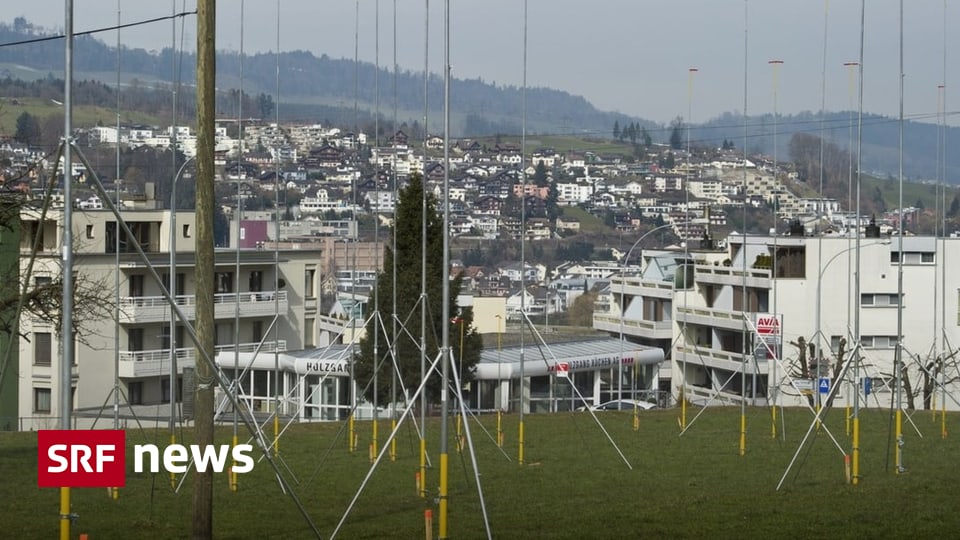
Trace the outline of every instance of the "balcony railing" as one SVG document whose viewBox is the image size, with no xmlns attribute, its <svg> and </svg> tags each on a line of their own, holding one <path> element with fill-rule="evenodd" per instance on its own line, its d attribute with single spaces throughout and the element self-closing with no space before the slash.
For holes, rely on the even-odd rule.
<svg viewBox="0 0 960 540">
<path fill-rule="evenodd" d="M 279 306 L 279 311 L 286 311 L 288 307 L 287 291 L 261 291 L 259 292 L 222 293 L 214 294 L 215 318 L 221 319 L 234 317 L 238 298 L 240 303 L 240 317 L 260 317 L 273 315 L 275 310 L 275 296 Z M 120 323 L 141 323 L 166 322 L 170 317 L 169 304 L 164 296 L 127 296 L 120 299 Z M 177 305 L 188 319 L 192 320 L 195 316 L 196 300 L 195 295 L 179 295 L 174 298 Z"/>
<path fill-rule="evenodd" d="M 697 264 L 695 267 L 695 278 L 697 282 L 724 285 L 742 286 L 746 280 L 746 286 L 751 287 L 769 287 L 769 283 L 771 271 L 768 269 L 762 269 L 748 268 L 745 273 L 742 267 L 724 266 L 717 266 L 706 264 Z"/>
<path fill-rule="evenodd" d="M 651 339 L 672 339 L 672 321 L 657 321 L 643 320 L 624 318 L 622 328 L 625 335 L 640 337 Z M 593 325 L 594 329 L 608 332 L 618 333 L 621 329 L 621 322 L 619 316 L 603 315 L 599 315 L 595 314 L 593 318 Z"/>
<path fill-rule="evenodd" d="M 734 311 L 700 307 L 676 307 L 677 321 L 716 327 L 731 330 L 742 330 L 744 325 L 744 313 L 740 311 Z"/>
<path fill-rule="evenodd" d="M 119 357 L 120 362 L 119 371 L 120 377 L 129 378 L 138 378 L 164 375 L 169 373 L 170 349 L 156 349 L 154 350 L 132 351 L 121 351 Z M 190 367 L 194 365 L 196 357 L 194 347 L 175 348 L 176 357 L 178 361 L 178 373 L 182 373 L 184 366 Z M 215 346 L 215 353 L 231 352 L 236 349 L 240 352 L 254 352 L 259 343 L 243 343 L 238 346 L 230 345 Z M 286 339 L 277 341 L 265 341 L 259 352 L 287 351 Z"/>
</svg>

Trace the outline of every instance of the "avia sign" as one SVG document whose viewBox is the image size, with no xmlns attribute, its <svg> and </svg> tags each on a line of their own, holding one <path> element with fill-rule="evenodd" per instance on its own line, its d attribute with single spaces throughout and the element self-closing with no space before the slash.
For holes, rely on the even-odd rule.
<svg viewBox="0 0 960 540">
<path fill-rule="evenodd" d="M 779 317 L 774 314 L 756 314 L 756 323 L 757 333 L 764 336 L 779 336 L 781 333 L 781 325 Z"/>
<path fill-rule="evenodd" d="M 39 430 L 38 435 L 38 487 L 125 487 L 126 455 L 125 432 L 121 430 Z M 178 474 L 185 473 L 192 464 L 201 473 L 209 469 L 219 474 L 227 470 L 227 463 L 230 458 L 237 464 L 229 468 L 236 473 L 251 472 L 255 464 L 251 454 L 253 447 L 247 444 L 233 446 L 227 445 L 191 445 L 171 444 L 161 450 L 154 444 L 134 445 L 133 459 L 134 472 L 161 472 L 161 466 L 165 471 Z"/>
</svg>

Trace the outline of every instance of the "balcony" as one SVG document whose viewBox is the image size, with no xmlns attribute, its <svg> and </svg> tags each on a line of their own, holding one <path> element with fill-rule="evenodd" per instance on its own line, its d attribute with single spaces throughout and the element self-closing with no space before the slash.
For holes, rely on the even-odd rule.
<svg viewBox="0 0 960 540">
<path fill-rule="evenodd" d="M 742 268 L 737 268 L 725 266 L 716 266 L 705 264 L 698 264 L 695 268 L 695 280 L 699 283 L 734 286 L 743 286 L 745 281 L 746 286 L 766 289 L 770 288 L 770 269 L 747 269 L 745 273 Z"/>
<path fill-rule="evenodd" d="M 170 349 L 155 349 L 157 350 L 133 351 L 121 351 L 119 361 L 119 376 L 123 378 L 142 378 L 169 375 Z M 182 374 L 184 366 L 192 367 L 196 359 L 195 349 L 191 347 L 175 349 L 178 366 L 178 373 Z M 286 339 L 277 341 L 265 341 L 259 352 L 287 351 Z M 238 346 L 239 352 L 255 352 L 258 343 L 243 343 Z M 215 353 L 234 351 L 234 345 L 223 345 L 215 347 Z"/>
<path fill-rule="evenodd" d="M 672 321 L 655 321 L 631 319 L 625 318 L 622 325 L 623 335 L 658 340 L 668 340 L 672 339 Z M 621 329 L 621 322 L 619 316 L 603 315 L 599 315 L 595 314 L 593 318 L 593 328 L 597 330 L 618 334 Z"/>
<path fill-rule="evenodd" d="M 717 368 L 733 372 L 739 372 L 744 371 L 744 356 L 739 353 L 701 347 L 677 344 L 674 354 L 674 362 L 679 364 L 683 362 Z M 757 364 L 751 356 L 747 362 L 745 371 L 751 375 L 755 370 L 759 373 L 766 373 L 767 361 L 759 362 L 759 369 L 757 370 Z"/>
<path fill-rule="evenodd" d="M 678 323 L 696 324 L 711 327 L 719 328 L 736 331 L 740 331 L 744 329 L 744 313 L 740 311 L 734 311 L 700 307 L 677 307 L 676 310 Z"/>
<path fill-rule="evenodd" d="M 673 297 L 674 289 L 672 281 L 660 281 L 645 279 L 639 276 L 613 276 L 611 279 L 611 294 L 618 296 L 622 293 L 629 296 L 636 296 L 653 297 L 665 299 L 669 299 Z"/>
<path fill-rule="evenodd" d="M 164 296 L 127 296 L 120 299 L 120 323 L 139 324 L 164 322 L 170 319 L 170 309 Z M 262 317 L 274 315 L 276 309 L 282 313 L 288 309 L 287 291 L 279 291 L 276 295 L 279 306 L 275 306 L 275 295 L 273 291 L 263 291 L 259 292 L 239 292 L 240 310 L 240 317 Z M 226 319 L 235 317 L 238 293 L 219 293 L 214 295 L 215 319 Z M 179 295 L 174 298 L 187 320 L 195 319 L 196 298 L 194 295 Z"/>
</svg>

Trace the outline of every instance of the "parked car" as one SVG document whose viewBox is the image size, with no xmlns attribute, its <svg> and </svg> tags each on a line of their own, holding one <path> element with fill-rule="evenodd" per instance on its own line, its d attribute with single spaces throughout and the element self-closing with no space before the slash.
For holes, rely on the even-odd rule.
<svg viewBox="0 0 960 540">
<path fill-rule="evenodd" d="M 602 403 L 598 405 L 589 407 L 590 409 L 595 411 L 616 410 L 623 410 L 625 411 L 637 409 L 642 410 L 647 410 L 657 408 L 656 404 L 638 400 L 623 399 L 621 400 L 614 400 Z M 577 410 L 581 411 L 586 410 L 586 407 L 579 407 Z"/>
</svg>

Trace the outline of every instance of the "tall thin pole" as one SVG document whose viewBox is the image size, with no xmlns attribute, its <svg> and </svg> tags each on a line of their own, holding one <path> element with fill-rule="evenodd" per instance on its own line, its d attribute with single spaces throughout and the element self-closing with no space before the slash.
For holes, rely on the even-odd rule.
<svg viewBox="0 0 960 540">
<path fill-rule="evenodd" d="M 427 273 L 426 259 L 427 247 L 427 192 L 426 185 L 427 145 L 429 137 L 428 118 L 429 52 L 429 0 L 425 0 L 424 43 L 424 106 L 423 163 L 421 183 L 422 188 L 421 199 L 421 313 L 420 339 L 420 381 L 426 379 L 426 352 L 427 306 L 428 302 L 426 277 Z M 420 394 L 419 489 L 420 498 L 426 498 L 426 417 L 427 397 L 425 389 Z"/>
<path fill-rule="evenodd" d="M 380 317 L 379 306 L 379 287 L 373 287 L 373 294 L 373 392 L 372 423 L 372 437 L 369 457 L 372 463 L 378 453 L 378 414 L 379 392 L 378 388 L 380 359 L 379 358 Z M 375 0 L 375 119 L 374 148 L 377 153 L 378 161 L 380 157 L 379 132 L 380 104 L 379 69 L 379 28 L 380 0 Z M 379 166 L 375 166 L 374 183 L 376 204 L 374 214 L 374 233 L 375 269 L 378 273 L 380 269 L 379 253 L 380 249 L 379 231 L 380 211 Z"/>
<path fill-rule="evenodd" d="M 280 421 L 279 416 L 281 412 L 281 372 L 279 368 L 279 327 L 278 323 L 280 309 L 279 298 L 280 289 L 279 280 L 280 210 L 280 157 L 279 148 L 274 154 L 274 161 L 275 165 L 274 178 L 275 209 L 274 214 L 275 233 L 274 252 L 274 300 L 275 318 L 273 326 L 274 380 L 274 440 L 273 449 L 275 457 L 279 455 Z M 276 25 L 275 85 L 276 99 L 275 112 L 276 128 L 279 136 L 280 129 L 280 0 L 277 4 Z M 284 200 L 286 203 L 286 194 L 284 190 Z M 311 327 L 306 331 L 313 332 Z"/>
<path fill-rule="evenodd" d="M 397 37 L 397 2 L 393 0 L 393 118 L 392 169 L 394 212 L 394 224 L 392 238 L 393 261 L 392 268 L 392 303 L 391 336 L 390 342 L 393 347 L 394 358 L 399 358 L 399 340 L 397 336 L 397 251 L 396 206 L 399 195 L 397 168 L 397 154 L 398 150 L 396 136 L 398 132 L 398 88 Z M 397 369 L 391 369 L 391 433 L 396 429 L 397 377 Z M 390 458 L 395 461 L 397 453 L 397 439 L 393 437 L 390 444 Z"/>
<path fill-rule="evenodd" d="M 526 180 L 525 167 L 521 159 L 521 192 L 520 196 L 521 214 L 521 252 L 520 275 L 520 310 L 519 389 L 518 463 L 522 465 L 524 461 L 524 424 L 526 387 L 525 376 L 525 344 L 526 324 L 525 253 L 525 233 L 526 217 L 525 210 Z M 521 93 L 521 127 L 521 157 L 525 151 L 526 129 L 527 48 L 528 44 L 527 27 L 528 1 L 524 0 L 523 11 L 523 81 Z"/>
<path fill-rule="evenodd" d="M 73 26 L 73 0 L 65 0 L 65 78 L 64 91 L 63 180 L 64 206 L 62 258 L 62 313 L 59 403 L 60 409 L 60 429 L 65 430 L 71 429 L 72 397 L 72 367 L 74 355 L 73 324 L 73 301 L 74 289 L 73 282 L 72 215 L 72 137 Z M 70 487 L 61 487 L 60 492 L 60 538 L 65 540 L 70 538 Z"/>
<path fill-rule="evenodd" d="M 240 47 L 238 60 L 239 64 L 239 100 L 237 113 L 239 142 L 236 168 L 237 178 L 236 186 L 237 192 L 237 210 L 235 216 L 236 222 L 234 283 L 235 293 L 234 326 L 233 330 L 234 348 L 234 363 L 233 368 L 235 381 L 234 388 L 235 395 L 239 398 L 240 384 L 239 354 L 240 334 L 240 242 L 242 231 L 243 210 L 242 187 L 241 176 L 244 144 L 243 103 L 244 29 L 245 1 L 241 0 L 240 5 Z M 239 409 L 234 408 L 232 422 L 232 443 L 234 447 L 238 444 Z M 234 492 L 238 491 L 238 476 L 231 471 L 229 475 L 229 489 Z"/>
<path fill-rule="evenodd" d="M 743 227 L 742 238 L 743 244 L 741 249 L 742 265 L 742 343 L 741 376 L 741 407 L 739 441 L 739 455 L 744 457 L 746 450 L 746 379 L 748 340 L 747 326 L 748 308 L 748 300 L 746 280 L 748 239 L 747 228 L 747 205 L 745 199 L 743 207 Z M 747 197 L 747 143 L 748 137 L 747 133 L 748 123 L 747 109 L 748 73 L 748 1 L 744 0 L 744 90 L 743 113 L 743 154 L 744 158 L 743 169 L 743 196 Z"/>
<path fill-rule="evenodd" d="M 946 86 L 947 64 L 947 1 L 943 1 L 943 63 L 941 108 L 942 112 L 940 129 L 941 133 L 941 145 L 943 150 L 940 157 L 941 177 L 941 231 L 942 237 L 941 242 L 942 248 L 940 252 L 941 262 L 941 291 L 946 292 L 946 270 L 947 266 L 946 259 L 946 188 L 947 184 L 946 163 Z M 940 335 L 941 343 L 940 351 L 941 399 L 941 436 L 944 440 L 947 436 L 946 415 L 946 388 L 945 359 L 947 352 L 946 327 L 946 295 L 941 301 Z"/>
<path fill-rule="evenodd" d="M 197 227 L 195 280 L 198 292 L 196 310 L 197 358 L 214 358 L 214 273 L 215 269 L 213 217 L 215 200 L 214 189 L 215 75 L 216 70 L 215 57 L 215 0 L 198 0 L 197 7 L 197 149 L 196 209 Z M 196 386 L 195 409 L 195 441 L 201 448 L 213 443 L 215 374 L 211 363 L 200 361 L 195 363 Z M 194 472 L 192 533 L 194 538 L 212 538 L 213 525 L 212 469 L 202 472 Z"/>
<path fill-rule="evenodd" d="M 848 73 L 849 104 L 848 119 L 848 189 L 847 213 L 853 208 L 853 182 L 854 162 L 853 129 L 854 123 L 853 119 L 855 82 L 856 68 L 860 62 L 845 62 L 844 65 L 847 69 Z M 847 310 L 845 335 L 849 335 L 852 306 L 853 302 L 852 293 L 853 288 L 852 284 L 853 274 L 848 270 L 852 268 L 853 246 L 853 240 L 847 224 L 845 228 L 847 241 L 847 274 L 846 303 Z M 847 398 L 845 414 L 846 422 L 846 435 L 851 436 L 851 400 Z M 853 382 L 853 393 L 859 392 L 857 380 Z M 849 223 L 849 217 L 846 222 Z"/>
<path fill-rule="evenodd" d="M 851 480 L 854 485 L 859 484 L 860 432 L 859 417 L 860 395 L 861 391 L 860 370 L 861 339 L 860 330 L 860 284 L 861 262 L 861 211 L 862 157 L 863 107 L 863 70 L 865 22 L 865 0 L 861 0 L 860 35 L 859 56 L 857 65 L 858 69 L 858 94 L 856 172 L 856 189 L 855 274 L 853 300 L 855 304 L 854 317 L 854 351 L 856 355 L 854 367 L 854 378 L 858 387 L 854 395 L 853 430 L 851 460 Z"/>
<path fill-rule="evenodd" d="M 449 236 L 449 171 L 450 103 L 450 0 L 445 0 L 444 8 L 444 160 L 443 221 L 443 244 L 442 291 L 442 342 L 440 359 L 442 367 L 441 404 L 439 492 L 439 518 L 438 537 L 442 540 L 448 538 L 448 432 L 449 410 L 449 375 L 451 358 L 450 343 Z"/>
<path fill-rule="evenodd" d="M 119 367 L 120 345 L 120 253 L 119 244 L 120 236 L 118 227 L 115 237 L 115 277 L 114 336 L 114 364 L 113 413 L 114 417 L 113 426 L 115 430 L 120 428 L 119 416 L 120 400 Z M 122 207 L 120 200 L 120 103 L 120 60 L 121 56 L 120 37 L 121 13 L 119 0 L 117 4 L 117 38 L 116 61 L 117 67 L 115 91 L 117 95 L 116 108 L 116 160 L 115 189 L 116 205 L 118 209 Z M 113 486 L 110 490 L 111 497 L 115 499 L 119 497 L 119 489 Z"/>
<path fill-rule="evenodd" d="M 777 302 L 778 298 L 777 282 L 778 238 L 779 222 L 780 186 L 778 166 L 778 103 L 779 69 L 783 64 L 783 60 L 775 59 L 767 62 L 772 68 L 773 106 L 773 162 L 774 188 L 774 225 L 772 244 L 773 250 L 771 270 L 772 286 L 772 310 L 775 317 L 779 318 Z M 773 405 L 771 409 L 771 435 L 775 439 L 777 435 L 776 420 L 777 412 L 775 395 L 777 388 L 773 388 Z M 768 380 L 768 389 L 776 385 L 776 361 L 770 363 L 772 367 L 771 372 L 773 376 L 773 385 Z M 753 392 L 756 393 L 756 370 L 754 370 L 754 377 Z M 816 315 L 819 317 L 819 307 Z"/>
<path fill-rule="evenodd" d="M 694 75 L 698 72 L 698 68 L 690 67 L 688 71 L 688 109 L 686 131 L 686 144 L 687 158 L 685 194 L 685 227 L 689 232 L 690 223 L 689 200 L 690 187 L 689 185 L 692 162 L 691 149 L 692 108 Z M 687 424 L 686 419 L 687 407 L 686 384 L 687 371 L 686 360 L 686 353 L 684 353 L 682 361 L 681 387 L 679 393 L 681 409 L 680 426 L 681 431 L 685 431 Z M 687 305 L 689 286 L 687 282 L 687 270 L 686 266 L 689 262 L 689 233 L 684 242 L 684 309 Z M 687 333 L 686 316 L 681 324 L 682 343 L 687 344 Z"/>
<path fill-rule="evenodd" d="M 903 0 L 899 1 L 899 65 L 900 69 L 899 84 L 898 150 L 898 215 L 898 269 L 897 292 L 898 296 L 897 315 L 897 343 L 895 351 L 895 389 L 896 394 L 895 429 L 895 472 L 898 474 L 904 471 L 902 451 L 903 440 L 902 423 L 902 379 L 903 361 L 902 357 L 903 319 L 903 257 L 904 253 L 903 244 L 904 233 L 903 188 L 903 136 L 904 114 L 904 75 L 903 34 Z"/>
<path fill-rule="evenodd" d="M 351 244 L 352 261 L 351 266 L 351 336 L 350 341 L 352 349 L 356 341 L 357 305 L 356 295 L 357 265 L 357 245 L 359 241 L 359 227 L 357 213 L 357 181 L 356 174 L 352 174 L 352 200 L 351 211 L 354 228 L 355 239 Z M 354 135 L 356 149 L 359 155 L 359 125 L 358 114 L 359 70 L 358 50 L 359 34 L 359 0 L 355 0 L 355 36 L 354 59 Z M 350 452 L 356 451 L 355 412 L 357 401 L 357 388 L 355 376 L 355 362 L 351 360 L 349 373 L 350 411 L 348 421 L 348 448 Z"/>
<path fill-rule="evenodd" d="M 171 136 L 172 164 L 171 173 L 174 175 L 171 182 L 170 201 L 169 259 L 168 292 L 175 300 L 178 293 L 176 289 L 176 230 L 177 226 L 176 217 L 177 208 L 176 187 L 178 178 L 177 155 L 177 95 L 179 75 L 176 57 L 176 18 L 171 20 L 171 61 L 172 77 L 171 81 L 172 91 L 172 121 Z M 176 329 L 177 319 L 175 310 L 171 309 L 168 331 L 169 335 L 168 343 L 169 347 L 170 373 L 169 387 L 170 393 L 169 429 L 170 445 L 176 444 L 176 425 L 177 413 L 176 404 L 178 367 L 176 345 Z M 176 475 L 171 472 L 170 476 L 171 489 L 175 487 Z M 176 14 L 176 0 L 171 0 L 172 13 Z M 117 207 L 122 208 L 118 198 Z"/>
</svg>

